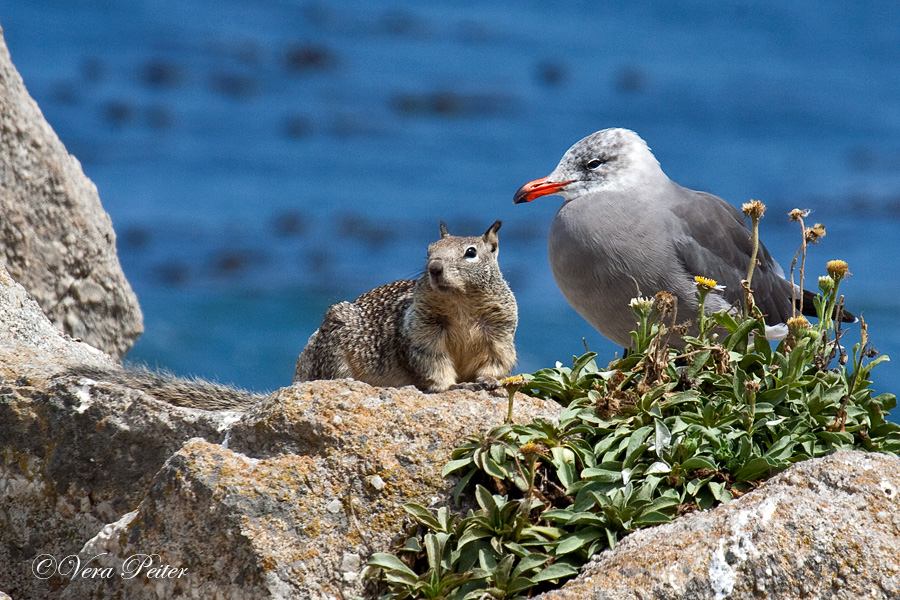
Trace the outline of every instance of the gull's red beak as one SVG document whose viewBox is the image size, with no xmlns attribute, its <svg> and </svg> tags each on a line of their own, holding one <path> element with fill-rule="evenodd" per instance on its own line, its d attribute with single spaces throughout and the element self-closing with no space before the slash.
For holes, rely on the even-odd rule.
<svg viewBox="0 0 900 600">
<path fill-rule="evenodd" d="M 525 184 L 515 193 L 514 200 L 514 204 L 529 202 L 539 197 L 559 193 L 560 190 L 573 181 L 557 182 L 550 181 L 548 177 L 544 177 Z"/>
</svg>

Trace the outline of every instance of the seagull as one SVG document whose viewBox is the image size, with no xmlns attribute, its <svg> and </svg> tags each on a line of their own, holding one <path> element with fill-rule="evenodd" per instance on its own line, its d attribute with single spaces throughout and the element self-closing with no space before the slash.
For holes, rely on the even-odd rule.
<svg viewBox="0 0 900 600">
<path fill-rule="evenodd" d="M 706 296 L 705 307 L 709 313 L 742 305 L 745 294 L 740 282 L 746 278 L 752 254 L 752 234 L 742 212 L 716 195 L 684 188 L 668 178 L 643 139 L 630 129 L 614 128 L 594 132 L 568 149 L 551 175 L 525 184 L 514 195 L 514 204 L 529 202 L 541 196 L 557 194 L 565 198 L 550 227 L 548 246 L 549 260 L 556 283 L 569 304 L 600 333 L 623 348 L 631 346 L 636 321 L 629 304 L 631 299 L 664 291 L 676 297 L 679 320 L 696 319 L 698 307 L 696 277 L 712 279 L 724 286 Z M 765 316 L 768 337 L 775 340 L 787 334 L 786 321 L 793 315 L 792 298 L 804 293 L 803 313 L 815 315 L 811 292 L 804 292 L 785 279 L 784 272 L 760 242 L 752 282 L 755 304 Z M 841 321 L 856 321 L 851 314 L 842 312 Z"/>
</svg>

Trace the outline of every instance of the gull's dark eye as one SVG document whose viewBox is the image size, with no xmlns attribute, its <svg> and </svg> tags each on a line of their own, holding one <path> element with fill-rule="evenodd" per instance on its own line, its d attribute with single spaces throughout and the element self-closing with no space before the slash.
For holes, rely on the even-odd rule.
<svg viewBox="0 0 900 600">
<path fill-rule="evenodd" d="M 469 259 L 477 257 L 477 251 L 475 247 L 471 246 L 466 249 L 466 250 L 464 254 L 464 257 Z"/>
<path fill-rule="evenodd" d="M 602 165 L 605 161 L 598 158 L 594 158 L 587 162 L 586 165 L 588 169 L 593 170 L 597 169 L 598 167 Z"/>
</svg>

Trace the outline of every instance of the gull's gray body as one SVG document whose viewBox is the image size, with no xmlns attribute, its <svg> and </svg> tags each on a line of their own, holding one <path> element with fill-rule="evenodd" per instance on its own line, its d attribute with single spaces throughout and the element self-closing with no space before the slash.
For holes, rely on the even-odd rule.
<svg viewBox="0 0 900 600">
<path fill-rule="evenodd" d="M 677 298 L 678 322 L 695 319 L 697 309 L 695 276 L 711 277 L 726 289 L 708 294 L 706 308 L 713 311 L 739 304 L 744 300 L 740 281 L 746 277 L 752 251 L 751 232 L 741 212 L 717 196 L 684 188 L 667 178 L 644 141 L 634 132 L 623 129 L 607 129 L 591 135 L 573 145 L 550 176 L 524 185 L 516 195 L 516 202 L 529 201 L 541 195 L 557 193 L 566 198 L 551 224 L 548 249 L 551 268 L 558 285 L 569 304 L 603 335 L 621 346 L 631 346 L 630 332 L 636 323 L 628 302 L 633 298 L 667 291 Z M 792 314 L 792 285 L 761 243 L 752 283 L 755 300 L 770 325 L 784 323 Z"/>
</svg>

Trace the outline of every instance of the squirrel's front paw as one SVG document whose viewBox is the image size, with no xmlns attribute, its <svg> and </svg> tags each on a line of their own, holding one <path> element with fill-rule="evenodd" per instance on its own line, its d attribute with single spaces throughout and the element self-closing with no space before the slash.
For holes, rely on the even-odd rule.
<svg viewBox="0 0 900 600">
<path fill-rule="evenodd" d="M 478 380 L 474 382 L 464 382 L 458 383 L 450 387 L 450 389 L 462 389 L 472 391 L 487 391 L 489 392 L 497 390 L 501 388 L 499 381 L 493 378 L 478 378 Z"/>
</svg>

